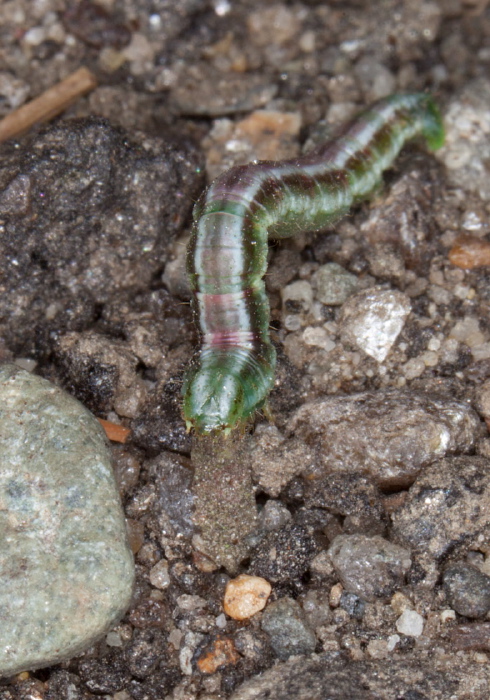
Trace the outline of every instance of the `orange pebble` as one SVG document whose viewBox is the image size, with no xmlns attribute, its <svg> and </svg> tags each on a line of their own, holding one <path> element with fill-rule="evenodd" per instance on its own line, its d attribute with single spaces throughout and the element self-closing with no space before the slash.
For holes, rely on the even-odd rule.
<svg viewBox="0 0 490 700">
<path fill-rule="evenodd" d="M 465 235 L 457 238 L 449 253 L 449 260 L 454 265 L 464 269 L 471 269 L 482 266 L 490 265 L 490 242 L 484 239 L 479 238 L 475 236 Z"/>
<path fill-rule="evenodd" d="M 108 439 L 115 442 L 124 443 L 126 442 L 128 438 L 131 431 L 123 426 L 119 425 L 103 419 L 98 418 L 98 419 L 104 430 Z"/>
<path fill-rule="evenodd" d="M 236 650 L 232 638 L 220 637 L 213 641 L 211 645 L 207 646 L 203 653 L 197 661 L 197 666 L 202 673 L 209 674 L 215 673 L 219 669 L 229 665 L 234 665 L 239 661 L 240 657 Z"/>
</svg>

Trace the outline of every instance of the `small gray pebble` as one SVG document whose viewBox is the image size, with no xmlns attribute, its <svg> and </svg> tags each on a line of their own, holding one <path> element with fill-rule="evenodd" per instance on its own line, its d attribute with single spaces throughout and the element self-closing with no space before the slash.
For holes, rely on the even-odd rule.
<svg viewBox="0 0 490 700">
<path fill-rule="evenodd" d="M 358 282 L 357 277 L 347 271 L 341 266 L 335 263 L 329 263 L 320 267 L 313 277 L 313 282 L 316 287 L 316 298 L 325 305 L 332 305 L 339 306 L 343 304 L 349 296 L 355 292 Z"/>
<path fill-rule="evenodd" d="M 263 614 L 262 623 L 262 629 L 270 635 L 271 645 L 278 658 L 284 660 L 293 655 L 312 653 L 316 646 L 316 638 L 306 619 L 304 612 L 298 603 L 291 598 L 284 597 L 269 605 Z"/>
<path fill-rule="evenodd" d="M 445 571 L 443 577 L 444 588 L 450 605 L 457 612 L 465 617 L 474 618 L 484 617 L 490 610 L 490 577 L 472 566 L 461 562 L 448 567 Z"/>
<path fill-rule="evenodd" d="M 339 535 L 334 540 L 328 551 L 333 564 L 345 589 L 367 601 L 373 601 L 377 598 L 390 596 L 397 588 L 403 585 L 404 577 L 411 565 L 410 552 L 403 548 L 390 542 L 379 536 L 369 537 L 362 535 Z"/>
<path fill-rule="evenodd" d="M 289 510 L 279 501 L 271 499 L 265 503 L 264 507 L 260 513 L 260 524 L 262 529 L 266 531 L 274 531 L 279 530 L 286 525 L 292 520 L 292 516 Z"/>
</svg>

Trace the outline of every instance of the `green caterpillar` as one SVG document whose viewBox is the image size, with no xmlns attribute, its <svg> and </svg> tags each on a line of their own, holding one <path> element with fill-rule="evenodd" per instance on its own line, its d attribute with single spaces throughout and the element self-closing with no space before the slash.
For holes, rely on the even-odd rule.
<svg viewBox="0 0 490 700">
<path fill-rule="evenodd" d="M 185 377 L 183 413 L 188 430 L 193 428 L 197 434 L 208 434 L 217 431 L 229 432 L 263 406 L 274 382 L 275 351 L 269 337 L 269 310 L 263 278 L 267 263 L 268 239 L 288 238 L 301 231 L 321 230 L 347 212 L 352 204 L 367 197 L 379 184 L 383 171 L 389 168 L 407 141 L 421 135 L 431 150 L 439 149 L 445 138 L 439 110 L 429 95 L 416 93 L 386 97 L 364 112 L 334 140 L 299 158 L 280 162 L 259 162 L 231 168 L 213 182 L 196 206 L 187 262 L 195 312 L 201 333 L 201 345 Z"/>
</svg>

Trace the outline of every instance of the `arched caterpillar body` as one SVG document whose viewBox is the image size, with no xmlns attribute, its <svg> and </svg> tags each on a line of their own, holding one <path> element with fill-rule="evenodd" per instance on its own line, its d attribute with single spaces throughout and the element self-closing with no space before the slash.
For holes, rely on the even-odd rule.
<svg viewBox="0 0 490 700">
<path fill-rule="evenodd" d="M 274 382 L 275 352 L 268 333 L 269 311 L 263 278 L 267 266 L 268 238 L 278 239 L 289 237 L 300 231 L 321 230 L 347 212 L 352 204 L 367 197 L 379 183 L 383 171 L 389 167 L 407 141 L 421 134 L 432 151 L 441 146 L 445 137 L 438 109 L 429 95 L 417 93 L 391 96 L 378 102 L 362 114 L 334 140 L 323 145 L 303 157 L 279 162 L 258 162 L 231 168 L 212 183 L 194 209 L 194 224 L 188 251 L 187 263 L 195 310 L 201 333 L 201 346 L 185 377 L 183 412 L 187 427 L 202 435 L 221 430 L 227 433 L 263 406 Z"/>
</svg>

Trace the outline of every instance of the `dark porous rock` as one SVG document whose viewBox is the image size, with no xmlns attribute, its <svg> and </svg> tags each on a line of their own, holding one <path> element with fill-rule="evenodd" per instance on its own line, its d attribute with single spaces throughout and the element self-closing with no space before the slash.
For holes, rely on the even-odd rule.
<svg viewBox="0 0 490 700">
<path fill-rule="evenodd" d="M 308 622 L 304 612 L 298 602 L 288 597 L 284 597 L 268 605 L 262 616 L 261 625 L 263 630 L 269 635 L 272 648 L 278 658 L 285 660 L 293 655 L 313 653 L 317 643 L 316 637 Z"/>
<path fill-rule="evenodd" d="M 271 647 L 269 634 L 258 629 L 248 629 L 239 629 L 234 636 L 234 642 L 236 650 L 243 656 L 242 666 L 246 673 L 257 672 L 271 665 L 274 657 Z"/>
<path fill-rule="evenodd" d="M 156 455 L 163 450 L 169 450 L 189 454 L 191 450 L 191 437 L 186 432 L 185 424 L 182 415 L 182 397 L 181 392 L 182 382 L 172 379 L 156 387 L 148 399 L 141 412 L 132 423 L 132 438 L 134 443 L 151 455 Z"/>
<path fill-rule="evenodd" d="M 121 689 L 130 680 L 130 673 L 124 657 L 116 652 L 112 652 L 102 659 L 86 659 L 82 660 L 79 666 L 79 674 L 85 686 L 90 692 L 98 694 L 113 693 Z"/>
<path fill-rule="evenodd" d="M 124 651 L 125 655 L 126 663 L 132 676 L 138 679 L 144 679 L 154 673 L 160 662 L 164 660 L 166 656 L 167 643 L 165 634 L 162 630 L 150 629 L 136 630 L 130 642 Z"/>
<path fill-rule="evenodd" d="M 440 660 L 432 653 L 429 658 L 415 655 L 372 661 L 353 661 L 338 653 L 327 653 L 306 658 L 302 657 L 290 659 L 273 667 L 259 676 L 244 683 L 233 693 L 230 700 L 316 700 L 416 700 L 444 700 L 467 697 L 485 700 L 488 694 L 481 694 L 482 688 L 487 688 L 490 681 L 490 672 L 487 665 L 472 661 L 466 656 L 459 657 L 455 654 L 445 654 Z"/>
<path fill-rule="evenodd" d="M 170 242 L 183 226 L 200 186 L 200 157 L 190 143 L 172 143 L 138 134 L 129 135 L 102 119 L 90 118 L 60 123 L 23 140 L 20 147 L 14 143 L 3 145 L 0 172 L 0 207 L 4 229 L 2 235 L 3 252 L 0 261 L 1 294 L 0 333 L 15 352 L 42 354 L 49 350 L 51 335 L 85 328 L 97 317 L 100 307 L 118 291 L 144 289 L 164 264 Z"/>
<path fill-rule="evenodd" d="M 393 534 L 399 542 L 416 552 L 437 560 L 449 552 L 454 553 L 474 542 L 485 541 L 490 535 L 490 460 L 479 456 L 462 456 L 442 459 L 429 467 L 417 479 L 409 490 L 407 499 L 392 516 L 393 524 Z"/>
<path fill-rule="evenodd" d="M 333 514 L 343 516 L 348 522 L 344 521 L 344 530 L 351 534 L 355 529 L 364 534 L 381 534 L 384 528 L 384 511 L 381 491 L 367 475 L 357 472 L 343 473 L 339 472 L 323 475 L 319 478 L 311 478 L 305 479 L 305 503 L 306 507 L 324 508 Z"/>
<path fill-rule="evenodd" d="M 98 49 L 109 46 L 120 49 L 129 44 L 131 37 L 131 30 L 122 23 L 116 14 L 109 13 L 104 7 L 96 3 L 85 0 L 75 5 L 68 4 L 68 8 L 62 15 L 63 23 L 66 29 L 87 44 Z"/>
<path fill-rule="evenodd" d="M 45 700 L 64 700 L 69 698 L 75 700 L 80 700 L 86 695 L 86 691 L 82 691 L 80 687 L 81 682 L 80 677 L 66 670 L 58 669 L 54 669 L 47 683 Z"/>
<path fill-rule="evenodd" d="M 411 565 L 410 552 L 403 548 L 390 542 L 379 536 L 369 537 L 361 535 L 339 535 L 334 540 L 328 551 L 332 563 L 345 589 L 365 600 L 372 601 L 379 597 L 385 598 L 391 595 L 395 590 L 403 585 L 405 576 Z"/>
<path fill-rule="evenodd" d="M 461 562 L 448 567 L 445 571 L 443 577 L 444 587 L 448 601 L 452 608 L 461 615 L 471 618 L 484 617 L 490 610 L 490 577 L 472 566 Z"/>
<path fill-rule="evenodd" d="M 278 292 L 296 276 L 301 263 L 301 257 L 298 251 L 285 248 L 281 248 L 276 253 L 272 259 L 265 278 L 266 289 L 270 292 Z"/>
<path fill-rule="evenodd" d="M 252 554 L 248 573 L 262 577 L 272 583 L 289 585 L 293 586 L 299 584 L 302 576 L 307 570 L 310 562 L 317 552 L 317 545 L 315 540 L 305 527 L 295 524 L 289 524 L 280 530 L 271 532 L 261 541 Z"/>
<path fill-rule="evenodd" d="M 169 356 L 169 350 L 184 344 L 185 340 L 194 341 L 195 332 L 192 322 L 192 313 L 190 305 L 184 304 L 163 288 L 141 292 L 135 295 L 132 290 L 119 294 L 104 306 L 98 325 L 104 333 L 111 337 L 122 338 L 127 342 L 129 350 L 148 368 L 162 368 L 166 376 L 173 376 L 182 364 L 180 357 Z"/>
<path fill-rule="evenodd" d="M 129 350 L 122 341 L 104 337 L 96 333 L 83 333 L 71 332 L 61 337 L 55 344 L 55 361 L 62 385 L 96 414 L 103 415 L 113 408 L 114 400 L 135 383 L 137 359 Z"/>
<path fill-rule="evenodd" d="M 169 524 L 173 529 L 176 536 L 189 538 L 194 533 L 194 525 L 192 519 L 192 510 L 194 498 L 191 488 L 193 477 L 193 472 L 189 461 L 184 458 L 174 454 L 165 452 L 148 462 L 148 474 L 155 481 L 157 497 L 153 505 L 153 510 L 161 522 L 160 533 L 168 529 Z"/>
<path fill-rule="evenodd" d="M 294 366 L 282 349 L 282 345 L 278 345 L 276 349 L 277 353 L 277 362 L 275 376 L 274 387 L 269 397 L 268 401 L 272 415 L 275 417 L 275 422 L 282 431 L 286 421 L 285 419 L 290 415 L 292 410 L 300 406 L 304 400 L 304 390 L 303 386 L 304 374 L 301 370 Z"/>
<path fill-rule="evenodd" d="M 150 676 L 143 681 L 131 680 L 126 689 L 132 700 L 161 700 L 161 698 L 167 696 L 179 682 L 181 678 L 180 670 L 173 666 L 158 669 Z"/>
<path fill-rule="evenodd" d="M 140 601 L 131 611 L 129 615 L 129 621 L 137 628 L 143 629 L 160 628 L 164 628 L 170 616 L 170 612 L 166 603 L 162 600 L 155 599 L 149 597 Z"/>
<path fill-rule="evenodd" d="M 365 601 L 361 598 L 355 594 L 344 591 L 341 596 L 340 601 L 340 607 L 348 613 L 352 617 L 360 620 L 363 618 L 366 605 Z"/>
<path fill-rule="evenodd" d="M 366 471 L 379 486 L 392 488 L 410 485 L 422 468 L 447 454 L 471 451 L 481 431 L 481 425 L 478 416 L 467 404 L 445 398 L 422 393 L 388 390 L 374 393 L 368 392 L 349 396 L 329 397 L 303 406 L 293 416 L 289 424 L 289 432 L 302 439 L 309 445 L 318 447 L 318 456 L 328 472 Z"/>
<path fill-rule="evenodd" d="M 17 683 L 15 683 L 13 694 L 11 696 L 7 695 L 4 696 L 0 690 L 0 699 L 3 700 L 22 700 L 29 700 L 33 699 L 38 700 L 44 700 L 44 685 L 41 680 L 34 678 L 23 678 Z"/>
</svg>

